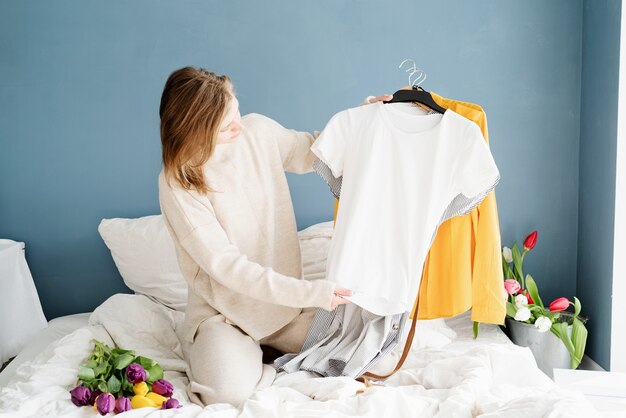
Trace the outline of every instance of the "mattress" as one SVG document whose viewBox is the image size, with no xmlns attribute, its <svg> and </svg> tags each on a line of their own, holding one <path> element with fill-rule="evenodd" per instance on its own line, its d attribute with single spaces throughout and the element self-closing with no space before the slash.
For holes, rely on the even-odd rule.
<svg viewBox="0 0 626 418">
<path fill-rule="evenodd" d="M 184 314 L 167 308 L 141 295 L 118 294 L 111 297 L 92 313 L 87 324 L 54 341 L 32 359 L 24 353 L 24 361 L 16 366 L 7 385 L 0 389 L 0 417 L 93 417 L 93 408 L 78 408 L 71 403 L 68 391 L 75 385 L 78 366 L 91 352 L 93 339 L 127 348 L 158 361 L 165 371 L 165 378 L 175 386 L 174 397 L 182 402 L 184 408 L 168 411 L 146 408 L 132 411 L 132 417 L 215 417 L 366 416 L 480 417 L 487 418 L 516 416 L 585 417 L 598 416 L 597 412 L 581 393 L 560 388 L 537 368 L 529 349 L 513 345 L 497 326 L 482 325 L 478 339 L 472 339 L 472 323 L 467 314 L 446 320 L 420 321 L 410 353 L 402 369 L 386 381 L 367 387 L 362 383 L 346 377 L 321 378 L 310 372 L 280 373 L 270 387 L 256 392 L 238 408 L 228 404 L 213 404 L 203 408 L 190 402 L 186 394 L 188 366 L 183 357 L 178 334 L 182 326 Z M 403 341 L 392 354 L 376 365 L 374 372 L 384 373 L 395 365 L 403 347 Z M 83 317 L 70 319 L 69 327 L 85 324 Z M 42 348 L 33 343 L 31 350 Z"/>
</svg>

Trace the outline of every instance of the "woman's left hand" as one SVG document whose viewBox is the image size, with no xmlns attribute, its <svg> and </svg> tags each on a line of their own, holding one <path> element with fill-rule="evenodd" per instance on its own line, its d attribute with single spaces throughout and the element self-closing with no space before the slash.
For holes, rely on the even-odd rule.
<svg viewBox="0 0 626 418">
<path fill-rule="evenodd" d="M 352 295 L 352 291 L 348 289 L 342 288 L 335 288 L 333 294 L 333 298 L 331 308 L 331 310 L 333 310 L 339 305 L 352 303 L 348 300 L 343 298 L 343 296 L 350 296 Z"/>
</svg>

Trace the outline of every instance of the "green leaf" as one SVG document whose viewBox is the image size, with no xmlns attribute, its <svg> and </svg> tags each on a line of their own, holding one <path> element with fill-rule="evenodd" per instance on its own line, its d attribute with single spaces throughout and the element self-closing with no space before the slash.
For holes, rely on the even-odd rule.
<svg viewBox="0 0 626 418">
<path fill-rule="evenodd" d="M 534 280 L 530 274 L 529 273 L 526 277 L 526 287 L 530 295 L 533 300 L 535 305 L 542 306 L 540 307 L 545 309 L 545 308 L 541 299 L 539 296 L 539 294 L 537 286 Z"/>
<path fill-rule="evenodd" d="M 104 382 L 99 382 L 97 388 L 102 392 L 106 392 L 107 390 L 107 384 Z"/>
<path fill-rule="evenodd" d="M 576 369 L 582 360 L 585 351 L 586 343 L 588 332 L 584 324 L 580 320 L 575 317 L 572 326 L 572 340 L 574 348 L 574 355 L 571 356 L 570 365 L 570 369 Z"/>
<path fill-rule="evenodd" d="M 122 385 L 120 380 L 113 374 L 108 380 L 107 385 L 108 393 L 109 391 L 112 395 L 120 391 Z"/>
<path fill-rule="evenodd" d="M 132 392 L 133 385 L 128 381 L 126 374 L 124 374 L 122 380 L 122 389 L 125 391 L 130 391 Z"/>
<path fill-rule="evenodd" d="M 155 364 L 148 370 L 147 371 L 147 382 L 151 384 L 152 383 L 157 380 L 163 378 L 163 371 L 160 365 L 158 365 L 155 361 Z"/>
<path fill-rule="evenodd" d="M 118 356 L 124 354 L 132 354 L 134 357 L 135 352 L 132 350 L 127 350 L 119 348 L 116 348 L 111 351 L 112 356 Z"/>
<path fill-rule="evenodd" d="M 80 366 L 79 369 L 78 374 L 78 378 L 83 381 L 87 382 L 91 381 L 95 379 L 95 373 L 93 369 L 89 367 L 84 366 Z"/>
<path fill-rule="evenodd" d="M 504 257 L 504 255 L 502 255 L 502 263 L 503 273 L 504 279 L 513 278 L 514 278 L 514 276 L 509 263 L 508 263 Z"/>
<path fill-rule="evenodd" d="M 531 312 L 538 312 L 542 314 L 542 317 L 544 313 L 544 308 L 541 308 L 543 307 L 536 305 L 532 304 L 527 306 Z"/>
<path fill-rule="evenodd" d="M 515 307 L 512 303 L 507 301 L 506 304 L 506 311 L 507 315 L 514 318 L 517 311 Z"/>
<path fill-rule="evenodd" d="M 105 361 L 105 362 L 98 364 L 94 370 L 95 376 L 99 376 L 106 373 L 107 366 L 109 366 L 109 363 Z"/>
<path fill-rule="evenodd" d="M 136 363 L 140 364 L 144 369 L 148 370 L 153 367 L 157 362 L 149 358 L 141 356 L 139 356 L 135 358 L 133 362 Z"/>
<path fill-rule="evenodd" d="M 479 322 L 475 321 L 473 321 L 473 339 L 477 339 L 479 331 Z"/>
<path fill-rule="evenodd" d="M 123 369 L 129 365 L 131 364 L 131 363 L 134 359 L 134 355 L 127 353 L 125 353 L 113 358 L 112 363 L 113 368 L 117 370 L 119 370 Z"/>
<path fill-rule="evenodd" d="M 561 322 L 559 323 L 554 323 L 551 328 L 551 330 L 556 336 L 560 338 L 566 347 L 572 358 L 575 354 L 575 349 L 573 344 L 568 334 L 568 327 L 567 323 Z"/>
<path fill-rule="evenodd" d="M 577 318 L 581 311 L 581 304 L 578 298 L 574 297 L 574 316 Z"/>
<path fill-rule="evenodd" d="M 516 242 L 513 246 L 512 250 L 512 254 L 515 273 L 516 274 L 516 278 L 520 284 L 523 280 L 522 265 L 522 258 Z"/>
<path fill-rule="evenodd" d="M 83 364 L 85 366 L 93 369 L 94 368 L 96 367 L 98 363 L 95 360 L 91 359 L 89 360 Z"/>
<path fill-rule="evenodd" d="M 94 343 L 95 347 L 95 351 L 99 352 L 103 354 L 107 354 L 110 355 L 112 350 L 112 348 L 105 344 L 101 342 L 96 340 L 92 340 Z"/>
<path fill-rule="evenodd" d="M 508 277 L 508 272 L 509 268 L 508 264 L 505 259 L 503 254 L 501 254 L 502 262 L 502 269 L 503 275 L 505 279 Z"/>
</svg>

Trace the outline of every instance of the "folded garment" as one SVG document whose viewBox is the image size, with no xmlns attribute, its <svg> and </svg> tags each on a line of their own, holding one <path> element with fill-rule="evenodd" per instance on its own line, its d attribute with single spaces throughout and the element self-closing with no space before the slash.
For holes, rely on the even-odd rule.
<svg viewBox="0 0 626 418">
<path fill-rule="evenodd" d="M 380 316 L 372 313 L 354 304 L 341 305 L 331 312 L 319 308 L 308 332 L 300 354 L 287 354 L 277 359 L 274 363 L 274 367 L 279 371 L 283 370 L 289 373 L 301 370 L 311 371 L 324 376 L 347 376 L 355 378 L 366 372 L 397 345 L 403 335 L 403 331 L 408 317 L 408 312 L 386 316 Z"/>
</svg>

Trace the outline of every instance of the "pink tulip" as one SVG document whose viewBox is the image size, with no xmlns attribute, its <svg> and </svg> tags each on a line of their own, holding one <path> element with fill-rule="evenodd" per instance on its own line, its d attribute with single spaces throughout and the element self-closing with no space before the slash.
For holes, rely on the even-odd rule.
<svg viewBox="0 0 626 418">
<path fill-rule="evenodd" d="M 508 279 L 504 281 L 504 285 L 505 289 L 509 295 L 512 295 L 519 291 L 521 287 L 519 283 L 514 279 Z"/>
<path fill-rule="evenodd" d="M 564 297 L 562 297 L 557 299 L 550 303 L 549 308 L 550 312 L 555 312 L 562 311 L 566 310 L 569 306 L 570 303 L 568 299 Z"/>
</svg>

